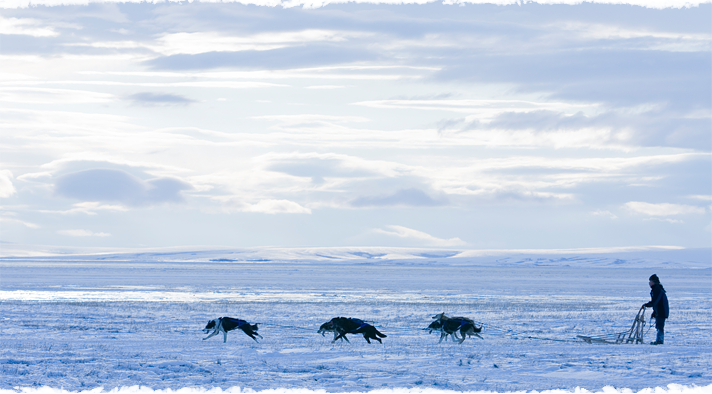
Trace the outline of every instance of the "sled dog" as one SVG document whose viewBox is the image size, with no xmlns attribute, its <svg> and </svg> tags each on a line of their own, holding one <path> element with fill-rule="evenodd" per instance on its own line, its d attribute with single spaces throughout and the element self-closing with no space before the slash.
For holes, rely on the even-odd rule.
<svg viewBox="0 0 712 394">
<path fill-rule="evenodd" d="M 381 338 L 387 337 L 386 335 L 380 332 L 373 326 L 359 319 L 342 317 L 335 317 L 326 323 L 322 324 L 317 332 L 324 336 L 326 332 L 334 332 L 333 344 L 338 339 L 345 339 L 348 343 L 349 341 L 345 334 L 362 334 L 368 343 L 371 343 L 370 339 L 376 340 L 380 343 L 382 343 Z"/>
<path fill-rule="evenodd" d="M 208 339 L 222 332 L 224 336 L 224 344 L 226 341 L 228 332 L 236 329 L 240 329 L 247 335 L 257 342 L 256 336 L 262 338 L 262 336 L 256 332 L 258 328 L 257 324 L 252 325 L 244 320 L 227 317 L 222 317 L 208 321 L 203 331 L 208 334 L 212 329 L 212 333 L 203 339 L 204 340 Z"/>
<path fill-rule="evenodd" d="M 426 328 L 431 331 L 439 331 L 441 335 L 439 343 L 449 335 L 452 335 L 453 341 L 459 341 L 460 345 L 465 340 L 467 336 L 476 336 L 483 339 L 479 334 L 483 327 L 476 327 L 474 321 L 468 318 L 462 317 L 447 317 L 444 312 L 433 316 L 434 321 Z M 456 336 L 459 330 L 461 337 Z"/>
</svg>

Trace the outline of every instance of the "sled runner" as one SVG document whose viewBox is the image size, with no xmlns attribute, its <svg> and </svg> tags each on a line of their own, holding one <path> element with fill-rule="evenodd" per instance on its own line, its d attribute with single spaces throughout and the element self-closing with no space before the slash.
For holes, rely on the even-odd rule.
<svg viewBox="0 0 712 394">
<path fill-rule="evenodd" d="M 639 311 L 629 331 L 611 334 L 607 334 L 598 336 L 589 336 L 577 335 L 577 337 L 590 344 L 593 343 L 621 344 L 626 343 L 644 343 L 643 338 L 644 334 L 643 330 L 645 325 L 645 307 L 643 306 Z"/>
</svg>

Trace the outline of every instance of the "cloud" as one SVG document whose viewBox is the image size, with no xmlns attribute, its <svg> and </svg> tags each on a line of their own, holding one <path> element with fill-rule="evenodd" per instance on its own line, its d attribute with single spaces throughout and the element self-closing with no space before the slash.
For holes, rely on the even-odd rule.
<svg viewBox="0 0 712 394">
<path fill-rule="evenodd" d="M 196 101 L 176 94 L 162 93 L 142 92 L 133 94 L 127 97 L 127 99 L 132 101 L 136 104 L 151 105 L 186 105 L 196 102 Z"/>
<path fill-rule="evenodd" d="M 26 35 L 36 37 L 55 37 L 60 34 L 52 28 L 47 26 L 40 20 L 25 18 L 5 18 L 0 15 L 0 34 L 7 35 Z"/>
<path fill-rule="evenodd" d="M 449 137 L 462 139 L 479 138 L 483 143 L 494 144 L 531 145 L 549 145 L 559 147 L 574 147 L 593 146 L 613 148 L 634 147 L 678 147 L 709 151 L 712 147 L 712 126 L 707 117 L 694 117 L 668 111 L 664 107 L 640 113 L 622 113 L 614 111 L 608 111 L 593 115 L 587 115 L 582 112 L 570 114 L 556 111 L 542 110 L 498 113 L 488 119 L 482 116 L 473 116 L 461 119 L 440 121 L 439 133 Z"/>
<path fill-rule="evenodd" d="M 261 51 L 251 50 L 235 52 L 209 52 L 192 55 L 182 54 L 160 57 L 144 62 L 147 66 L 159 70 L 186 70 L 209 69 L 228 67 L 236 69 L 287 69 L 307 67 L 311 67 L 369 61 L 377 58 L 377 54 L 373 53 L 366 49 L 350 48 L 334 44 L 313 44 L 305 46 L 281 48 Z"/>
<path fill-rule="evenodd" d="M 515 100 L 486 100 L 464 99 L 457 100 L 451 99 L 391 99 L 385 100 L 364 101 L 353 103 L 355 105 L 385 109 L 404 109 L 427 110 L 447 111 L 472 114 L 477 115 L 478 119 L 488 119 L 503 113 L 526 113 L 545 110 L 555 110 L 572 113 L 579 111 L 585 108 L 591 108 L 591 105 L 585 105 L 557 102 L 531 101 Z"/>
<path fill-rule="evenodd" d="M 311 210 L 300 205 L 292 201 L 286 200 L 271 200 L 262 200 L 255 204 L 249 205 L 246 210 L 248 212 L 253 212 L 273 214 L 284 213 L 311 214 Z"/>
<path fill-rule="evenodd" d="M 12 196 L 17 193 L 12 181 L 13 179 L 13 173 L 9 170 L 0 170 L 0 198 L 7 198 Z"/>
<path fill-rule="evenodd" d="M 611 42 L 615 40 L 624 40 L 635 48 L 635 44 L 640 45 L 635 49 L 680 51 L 706 51 L 709 46 L 711 38 L 709 34 L 669 30 L 657 30 L 641 27 L 636 28 L 604 23 L 590 23 L 578 21 L 569 21 L 564 23 L 558 23 L 551 27 L 558 28 L 575 36 L 579 39 L 593 42 L 603 40 Z"/>
<path fill-rule="evenodd" d="M 18 224 L 28 228 L 34 229 L 38 229 L 42 226 L 37 225 L 37 224 L 10 217 L 3 215 L 4 216 L 0 216 L 0 222 L 11 224 Z"/>
<path fill-rule="evenodd" d="M 264 170 L 278 172 L 294 176 L 311 178 L 314 183 L 319 184 L 324 182 L 326 178 L 353 178 L 383 176 L 382 163 L 370 162 L 359 158 L 335 154 L 299 154 L 277 155 L 266 155 L 260 160 L 265 161 Z"/>
<path fill-rule="evenodd" d="M 314 85 L 312 86 L 308 86 L 304 88 L 309 89 L 319 89 L 323 90 L 340 89 L 348 87 L 344 85 Z"/>
<path fill-rule="evenodd" d="M 280 6 L 284 8 L 301 7 L 309 9 L 325 7 L 330 4 L 341 4 L 347 2 L 346 0 L 224 0 L 223 3 L 236 3 L 270 7 Z M 622 0 L 614 3 L 656 9 L 698 7 L 702 4 L 706 4 L 708 0 L 659 0 L 655 1 L 647 0 Z M 525 1 L 519 0 L 446 0 L 441 2 L 446 5 L 460 4 L 515 5 L 519 6 L 524 3 L 543 4 L 549 5 L 562 4 L 569 5 L 582 3 L 582 0 L 529 0 Z M 59 3 L 55 0 L 6 0 L 3 6 L 7 8 L 24 8 L 43 5 L 55 6 Z M 435 0 L 363 0 L 358 3 L 385 5 L 402 5 L 435 3 Z M 142 3 L 146 0 L 64 0 L 60 3 L 65 6 L 76 5 L 85 5 L 89 3 Z M 611 4 L 612 0 L 591 0 L 590 3 Z M 179 2 L 179 0 L 168 0 L 174 2 Z"/>
<path fill-rule="evenodd" d="M 108 233 L 100 232 L 96 233 L 90 230 L 78 229 L 73 229 L 71 230 L 61 230 L 57 231 L 58 234 L 67 236 L 76 237 L 108 237 L 112 235 Z"/>
<path fill-rule="evenodd" d="M 591 212 L 592 215 L 597 216 L 605 217 L 613 220 L 618 219 L 618 216 L 614 214 L 609 211 L 605 210 L 599 210 Z"/>
<path fill-rule="evenodd" d="M 212 200 L 220 203 L 224 211 L 229 212 L 246 212 L 272 214 L 312 214 L 311 209 L 302 206 L 295 202 L 283 199 L 267 199 L 261 200 L 255 203 L 249 203 L 239 198 L 231 196 L 220 196 L 218 197 L 213 197 Z"/>
<path fill-rule="evenodd" d="M 650 216 L 669 216 L 693 214 L 705 214 L 705 208 L 695 206 L 678 204 L 664 203 L 650 203 L 633 201 L 625 204 L 624 206 L 634 212 Z"/>
<path fill-rule="evenodd" d="M 52 213 L 66 215 L 80 213 L 88 215 L 96 215 L 98 211 L 121 212 L 129 211 L 127 210 L 129 209 L 121 205 L 106 205 L 96 202 L 84 202 L 73 204 L 71 209 L 61 211 L 39 210 L 39 212 L 46 213 Z"/>
<path fill-rule="evenodd" d="M 247 89 L 277 87 L 287 87 L 290 85 L 263 82 L 249 81 L 234 81 L 222 79 L 224 80 L 182 81 L 184 82 L 150 82 L 128 81 L 92 80 L 71 80 L 49 81 L 29 81 L 25 80 L 20 82 L 26 85 L 59 84 L 65 85 L 68 84 L 98 86 L 110 86 L 114 87 L 133 86 L 152 88 L 210 88 L 233 89 Z M 192 77 L 194 79 L 202 79 L 207 77 L 197 74 Z M 188 78 L 192 78 L 188 75 L 180 75 L 172 77 Z M 12 75 L 5 74 L 8 78 L 12 78 Z M 146 93 L 149 94 L 160 95 L 160 93 Z"/>
<path fill-rule="evenodd" d="M 430 246 L 458 246 L 464 245 L 468 244 L 459 238 L 441 239 L 420 231 L 397 225 L 387 225 L 385 229 L 373 229 L 374 232 L 409 240 L 424 244 Z"/>
<path fill-rule="evenodd" d="M 279 130 L 291 131 L 300 130 L 310 131 L 316 129 L 320 131 L 334 130 L 338 132 L 345 129 L 343 124 L 348 123 L 360 123 L 369 121 L 368 118 L 357 116 L 345 116 L 316 114 L 301 114 L 297 115 L 274 115 L 256 116 L 252 119 L 275 121 L 280 123 L 274 127 Z"/>
<path fill-rule="evenodd" d="M 192 186 L 185 182 L 174 178 L 155 178 L 144 181 L 122 170 L 106 169 L 90 169 L 60 176 L 55 183 L 55 193 L 60 196 L 84 201 L 101 202 L 116 202 L 130 206 L 142 206 L 170 202 L 183 202 L 181 191 L 192 189 Z"/>
<path fill-rule="evenodd" d="M 46 88 L 22 87 L 0 87 L 0 101 L 17 103 L 38 104 L 73 104 L 96 103 L 107 103 L 115 100 L 115 96 L 111 94 L 99 92 L 82 90 Z"/>
<path fill-rule="evenodd" d="M 464 205 L 469 205 L 474 201 L 478 203 L 508 203 L 515 202 L 538 203 L 552 203 L 557 204 L 575 202 L 575 196 L 570 193 L 551 192 L 535 190 L 532 189 L 551 187 L 554 185 L 545 185 L 541 181 L 528 184 L 522 182 L 519 184 L 514 183 L 507 185 L 505 181 L 500 185 L 493 187 L 478 187 L 475 185 L 467 188 L 449 191 L 453 196 L 453 200 L 455 200 L 454 195 L 465 197 L 457 199 Z"/>
<path fill-rule="evenodd" d="M 712 103 L 709 92 L 711 77 L 708 52 L 677 52 L 673 55 L 665 51 L 634 51 L 619 49 L 584 49 L 575 51 L 562 50 L 539 53 L 495 54 L 473 58 L 462 57 L 455 59 L 452 64 L 435 74 L 434 79 L 453 82 L 460 81 L 514 84 L 520 92 L 546 93 L 551 99 L 578 100 L 585 102 L 604 102 L 614 105 L 632 106 L 642 103 L 659 102 L 666 103 L 675 108 L 709 108 Z M 674 69 L 674 76 L 669 73 Z"/>
<path fill-rule="evenodd" d="M 691 195 L 686 197 L 697 200 L 708 201 L 712 201 L 712 195 Z"/>
<path fill-rule="evenodd" d="M 343 42 L 352 37 L 365 36 L 361 33 L 334 31 L 315 29 L 307 29 L 296 31 L 277 31 L 248 35 L 231 36 L 214 32 L 198 32 L 188 33 L 184 32 L 167 34 L 158 39 L 156 45 L 147 45 L 153 50 L 167 56 L 180 54 L 191 55 L 213 52 L 267 51 L 292 46 L 302 46 L 307 43 L 324 41 L 325 42 Z"/>
<path fill-rule="evenodd" d="M 409 207 L 432 207 L 446 205 L 446 201 L 442 199 L 436 199 L 431 197 L 421 190 L 413 188 L 411 189 L 402 189 L 390 194 L 374 196 L 365 196 L 359 197 L 350 201 L 350 206 L 359 208 L 370 207 L 390 207 L 394 206 Z"/>
<path fill-rule="evenodd" d="M 175 86 L 198 87 L 205 86 L 218 87 L 222 84 L 228 83 L 232 80 L 236 80 L 309 79 L 350 80 L 395 80 L 405 78 L 421 78 L 424 73 L 440 70 L 440 67 L 426 66 L 398 65 L 386 65 L 376 64 L 368 65 L 351 64 L 345 65 L 301 68 L 296 68 L 284 70 L 251 70 L 207 71 L 82 71 L 77 74 L 107 77 L 111 76 L 130 77 L 145 77 L 155 80 L 161 78 L 183 78 L 188 82 L 161 82 L 141 83 L 140 86 Z M 196 79 L 203 79 L 216 80 L 210 85 L 201 85 L 210 81 L 190 83 Z M 93 83 L 105 83 L 101 80 Z M 128 82 L 133 85 L 139 82 Z M 287 86 L 285 85 L 272 85 L 276 86 Z M 120 83 L 112 81 L 111 83 Z"/>
</svg>

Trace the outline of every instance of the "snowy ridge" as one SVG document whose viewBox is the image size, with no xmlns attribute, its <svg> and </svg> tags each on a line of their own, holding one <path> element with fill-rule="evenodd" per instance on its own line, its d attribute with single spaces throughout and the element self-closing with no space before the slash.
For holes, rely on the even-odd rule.
<svg viewBox="0 0 712 394">
<path fill-rule="evenodd" d="M 91 390 L 80 391 L 77 393 L 94 394 L 105 392 L 113 394 L 171 394 L 175 393 L 182 394 L 243 394 L 325 394 L 324 390 L 294 389 L 274 389 L 259 391 L 234 387 L 224 390 L 217 388 L 208 389 L 200 388 L 185 388 L 177 390 L 154 390 L 147 387 L 134 386 L 130 387 L 123 387 L 107 391 L 102 388 Z M 585 389 L 578 388 L 574 390 L 553 390 L 531 391 L 530 394 L 589 394 L 608 394 L 621 393 L 630 394 L 634 393 L 641 394 L 702 394 L 709 393 L 712 389 L 712 385 L 704 387 L 691 387 L 674 384 L 670 384 L 665 388 L 648 388 L 637 391 L 626 389 L 618 390 L 612 387 L 605 387 L 599 391 L 589 391 Z M 404 389 L 382 389 L 369 391 L 374 394 L 443 394 L 460 393 L 450 390 L 426 389 Z M 20 390 L 0 390 L 0 394 L 15 394 L 19 392 L 25 394 L 66 394 L 70 391 L 46 387 L 40 388 L 24 388 Z M 492 394 L 492 391 L 470 391 L 462 393 L 477 394 Z M 353 394 L 361 394 L 364 392 L 354 392 Z"/>
<path fill-rule="evenodd" d="M 484 250 L 372 247 L 260 248 L 198 247 L 136 249 L 117 250 L 65 248 L 3 244 L 0 253 L 0 261 L 77 261 L 170 262 L 221 263 L 263 263 L 288 261 L 317 263 L 350 262 L 367 262 L 383 264 L 431 264 L 499 266 L 507 265 L 528 266 L 620 267 L 625 268 L 712 268 L 712 248 L 689 249 L 671 246 L 617 247 L 605 248 L 557 249 L 492 249 Z"/>
</svg>

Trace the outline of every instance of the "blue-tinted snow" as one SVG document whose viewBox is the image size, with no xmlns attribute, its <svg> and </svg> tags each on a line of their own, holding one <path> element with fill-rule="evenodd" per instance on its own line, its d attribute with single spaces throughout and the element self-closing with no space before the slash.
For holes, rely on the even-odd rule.
<svg viewBox="0 0 712 394">
<path fill-rule="evenodd" d="M 125 392 L 184 389 L 188 394 L 216 388 L 223 390 L 299 390 L 303 392 L 359 392 L 386 389 L 391 393 L 443 390 L 457 391 L 586 390 L 599 393 L 606 386 L 637 391 L 659 386 L 658 392 L 710 392 L 712 388 L 712 335 L 709 324 L 712 307 L 712 269 L 709 250 L 666 249 L 549 251 L 478 251 L 372 248 L 273 249 L 168 250 L 134 251 L 126 253 L 0 257 L 0 390 L 44 392 L 121 388 Z M 665 345 L 589 345 L 575 338 L 578 334 L 595 335 L 628 330 L 640 305 L 649 300 L 647 277 L 656 272 L 668 291 L 672 313 L 668 322 Z M 351 343 L 335 343 L 315 332 L 321 324 L 335 316 L 354 316 L 371 322 L 387 335 L 383 344 L 368 344 L 359 336 L 349 335 Z M 483 340 L 469 338 L 461 345 L 449 341 L 438 344 L 438 337 L 423 330 L 438 312 L 470 317 L 484 325 Z M 263 339 L 257 344 L 242 333 L 230 332 L 227 344 L 218 336 L 204 342 L 202 329 L 209 319 L 228 315 L 259 323 Z M 654 327 L 645 338 L 653 340 Z"/>
</svg>

